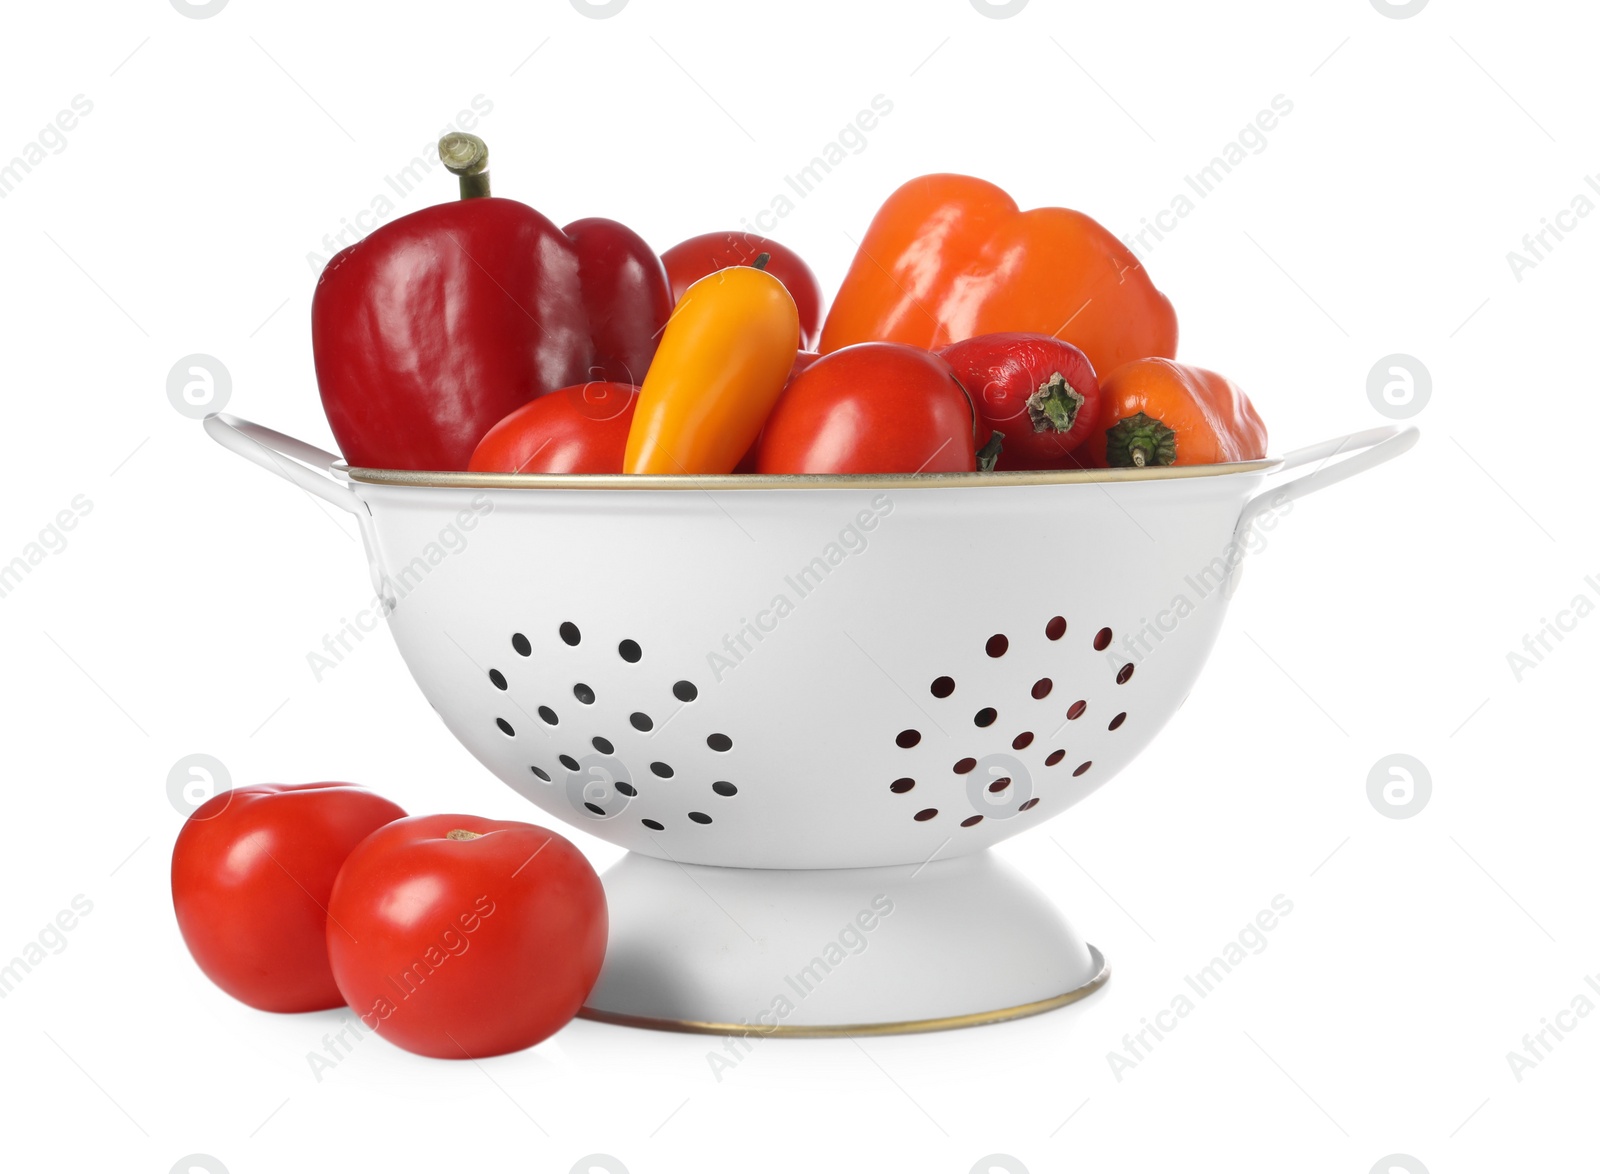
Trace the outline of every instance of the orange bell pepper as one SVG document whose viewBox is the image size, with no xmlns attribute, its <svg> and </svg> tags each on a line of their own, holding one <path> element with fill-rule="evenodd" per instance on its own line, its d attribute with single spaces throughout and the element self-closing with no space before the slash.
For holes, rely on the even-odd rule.
<svg viewBox="0 0 1600 1174">
<path fill-rule="evenodd" d="M 627 439 L 623 469 L 625 473 L 729 474 L 751 447 L 794 367 L 800 335 L 796 304 L 782 282 L 762 268 L 768 258 L 764 253 L 753 266 L 729 266 L 692 283 L 674 309 L 642 385 Z"/>
<path fill-rule="evenodd" d="M 1263 420 L 1242 390 L 1220 374 L 1161 358 L 1146 358 L 1122 365 L 1100 381 L 1100 417 L 1097 427 L 1073 454 L 1086 467 L 1132 467 L 1211 464 L 1260 459 L 1266 456 L 1267 432 Z"/>
<path fill-rule="evenodd" d="M 1129 249 L 1091 217 L 1062 207 L 1021 211 L 1003 189 L 977 178 L 937 173 L 912 180 L 893 193 L 879 210 L 860 246 L 825 323 L 820 348 L 824 354 L 861 341 L 895 341 L 935 349 L 982 333 L 1029 332 L 1062 338 L 1084 351 L 1097 371 L 1108 371 L 1132 359 L 1175 355 L 1178 328 L 1173 308 Z"/>
</svg>

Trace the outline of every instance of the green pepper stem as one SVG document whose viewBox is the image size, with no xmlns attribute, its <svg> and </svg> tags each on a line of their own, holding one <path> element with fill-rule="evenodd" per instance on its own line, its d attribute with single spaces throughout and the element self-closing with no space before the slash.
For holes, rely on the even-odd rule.
<svg viewBox="0 0 1600 1174">
<path fill-rule="evenodd" d="M 994 430 L 988 440 L 976 455 L 978 472 L 989 472 L 994 470 L 1003 449 L 1004 433 Z"/>
<path fill-rule="evenodd" d="M 440 158 L 448 170 L 459 178 L 460 198 L 464 200 L 490 196 L 490 184 L 488 172 L 488 147 L 480 137 L 462 132 L 452 132 L 439 139 L 438 149 Z"/>
<path fill-rule="evenodd" d="M 1033 430 L 1037 432 L 1053 431 L 1064 434 L 1070 432 L 1075 424 L 1080 410 L 1086 401 L 1086 397 L 1071 386 L 1060 372 L 1055 372 L 1029 397 L 1026 403 Z"/>
<path fill-rule="evenodd" d="M 1171 466 L 1177 461 L 1176 432 L 1161 421 L 1153 418 L 1141 411 L 1132 416 L 1121 419 L 1106 432 L 1107 444 L 1107 464 L 1111 467 Z"/>
</svg>

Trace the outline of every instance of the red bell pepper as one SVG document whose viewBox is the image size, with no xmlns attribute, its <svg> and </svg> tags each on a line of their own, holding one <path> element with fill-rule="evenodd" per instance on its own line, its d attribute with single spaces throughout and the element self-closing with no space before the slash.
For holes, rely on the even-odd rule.
<svg viewBox="0 0 1600 1174">
<path fill-rule="evenodd" d="M 672 306 L 664 269 L 647 244 L 624 226 L 608 221 L 578 221 L 564 230 L 521 202 L 489 196 L 486 146 L 472 135 L 450 134 L 440 141 L 441 158 L 461 179 L 461 201 L 423 209 L 384 225 L 332 258 L 319 280 L 312 307 L 313 350 L 324 409 L 340 449 L 352 466 L 462 471 L 483 434 L 510 412 L 537 396 L 590 379 L 641 380 Z"/>
</svg>

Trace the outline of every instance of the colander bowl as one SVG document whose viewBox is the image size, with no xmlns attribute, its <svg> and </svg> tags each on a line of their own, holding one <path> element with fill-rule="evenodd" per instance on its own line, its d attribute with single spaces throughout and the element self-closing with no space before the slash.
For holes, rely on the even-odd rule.
<svg viewBox="0 0 1600 1174">
<path fill-rule="evenodd" d="M 419 687 L 452 733 L 489 769 L 534 805 L 630 852 L 606 877 L 614 929 L 607 965 L 588 1009 L 593 1016 L 705 1030 L 742 1030 L 812 957 L 851 979 L 811 984 L 772 1032 L 792 1034 L 946 1026 L 1045 1009 L 1104 981 L 1104 960 L 984 850 L 1065 810 L 1114 777 L 1150 741 L 1186 698 L 1216 638 L 1258 518 L 1409 449 L 1415 429 L 1374 429 L 1299 450 L 1279 460 L 1159 469 L 914 476 L 630 477 L 425 473 L 348 468 L 329 453 L 231 416 L 211 416 L 204 426 L 217 441 L 359 518 L 378 604 Z M 1014 976 L 1005 982 L 933 974 L 941 957 L 976 946 L 1009 958 Z M 855 925 L 861 959 L 828 928 Z M 1269 477 L 1311 464 L 1313 470 L 1269 488 Z"/>
</svg>

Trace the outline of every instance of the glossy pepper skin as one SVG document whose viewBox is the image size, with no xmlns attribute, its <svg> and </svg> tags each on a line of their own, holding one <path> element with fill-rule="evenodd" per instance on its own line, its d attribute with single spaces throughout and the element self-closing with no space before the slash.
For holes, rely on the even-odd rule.
<svg viewBox="0 0 1600 1174">
<path fill-rule="evenodd" d="M 799 255 L 777 242 L 749 233 L 728 231 L 704 234 L 681 242 L 662 255 L 671 286 L 672 298 L 679 299 L 695 281 L 725 267 L 736 265 L 750 265 L 764 252 L 770 257 L 765 269 L 779 279 L 795 301 L 801 332 L 801 348 L 814 350 L 820 333 L 823 292 L 815 273 Z"/>
<path fill-rule="evenodd" d="M 584 381 L 596 358 L 583 297 L 577 248 L 561 230 L 534 209 L 513 200 L 485 197 L 432 206 L 386 224 L 330 260 L 319 281 L 312 305 L 313 350 L 324 409 L 345 459 L 353 466 L 422 470 L 464 470 L 474 447 L 487 429 L 519 405 L 552 389 Z"/>
<path fill-rule="evenodd" d="M 955 343 L 938 352 L 951 366 L 971 398 L 980 422 L 979 446 L 987 445 L 993 432 L 999 431 L 1004 439 L 993 468 L 1000 470 L 1049 469 L 1076 467 L 1069 455 L 1090 435 L 1099 421 L 1100 391 L 1095 372 L 1083 352 L 1071 344 L 1049 336 L 1024 333 L 1001 333 L 977 336 Z"/>
<path fill-rule="evenodd" d="M 576 248 L 584 304 L 596 353 L 589 374 L 590 379 L 637 385 L 642 381 L 657 347 L 660 332 L 672 312 L 674 299 L 663 263 L 643 238 L 619 222 L 603 218 L 586 218 L 566 225 L 563 231 Z"/>
<path fill-rule="evenodd" d="M 1102 379 L 1100 417 L 1096 429 L 1074 455 L 1087 467 L 1133 467 L 1211 464 L 1261 459 L 1266 456 L 1267 434 L 1264 422 L 1244 392 L 1226 378 L 1209 370 L 1151 357 L 1125 364 Z"/>
<path fill-rule="evenodd" d="M 676 306 L 641 389 L 627 440 L 624 473 L 729 474 L 753 444 L 797 361 L 799 326 L 795 302 L 778 278 L 754 266 L 730 266 L 693 283 Z"/>
<path fill-rule="evenodd" d="M 483 433 L 509 413 L 539 395 L 589 379 L 632 383 L 643 378 L 672 305 L 665 268 L 644 240 L 616 221 L 591 217 L 560 229 L 527 205 L 489 196 L 488 149 L 475 135 L 450 134 L 440 141 L 441 160 L 460 180 L 461 202 L 428 208 L 385 225 L 332 259 L 320 278 L 313 302 L 313 348 L 324 408 L 344 456 L 352 465 L 406 469 L 462 470 Z"/>
<path fill-rule="evenodd" d="M 1096 371 L 1106 372 L 1134 358 L 1175 355 L 1177 330 L 1175 313 L 1133 254 L 1114 235 L 1085 214 L 1059 207 L 1022 211 L 1004 190 L 977 178 L 938 173 L 912 180 L 895 191 L 880 209 L 864 237 L 824 325 L 820 349 L 824 354 L 861 341 L 890 340 L 936 349 L 971 336 L 1000 332 L 1042 333 L 1064 339 L 1084 351 Z"/>
</svg>

